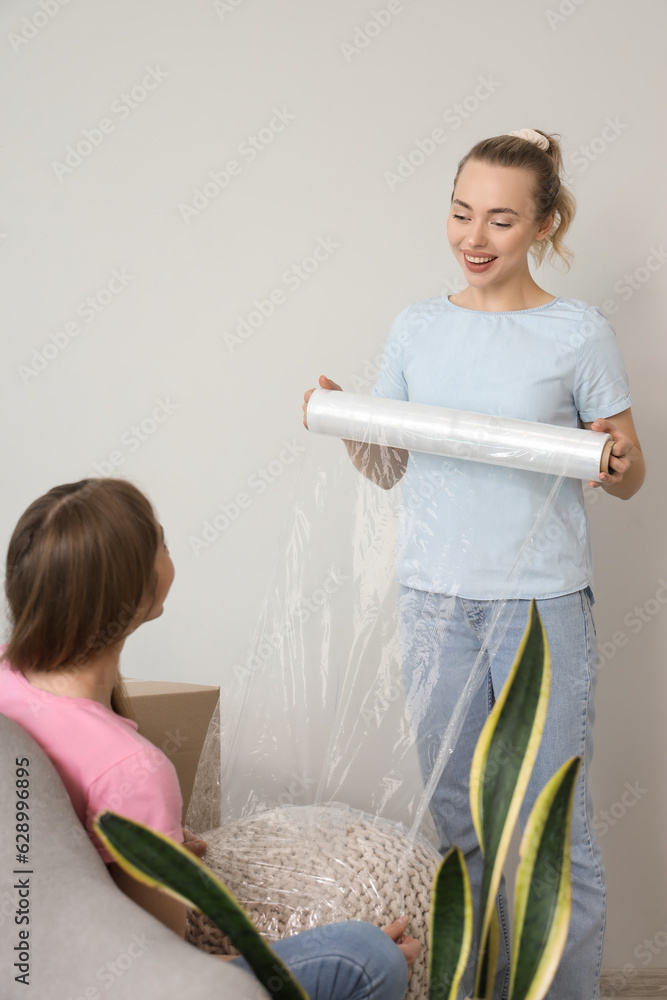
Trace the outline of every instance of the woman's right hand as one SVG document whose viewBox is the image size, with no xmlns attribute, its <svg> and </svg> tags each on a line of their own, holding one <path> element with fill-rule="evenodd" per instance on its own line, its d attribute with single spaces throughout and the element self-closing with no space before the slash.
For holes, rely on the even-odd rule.
<svg viewBox="0 0 667 1000">
<path fill-rule="evenodd" d="M 375 444 L 342 439 L 350 458 L 358 471 L 375 484 L 386 490 L 391 489 L 405 474 L 409 456 L 408 451 Z M 319 386 L 324 389 L 342 391 L 342 387 L 325 376 L 319 376 Z M 307 430 L 307 409 L 310 398 L 315 389 L 309 389 L 304 393 L 303 414 L 303 423 Z"/>
<path fill-rule="evenodd" d="M 321 388 L 342 391 L 342 387 L 324 376 L 320 376 L 319 381 L 319 385 Z M 314 388 L 306 391 L 304 395 L 304 402 L 302 406 L 303 414 L 303 422 L 305 427 L 308 428 L 307 419 L 307 407 L 310 397 L 315 390 Z"/>
</svg>

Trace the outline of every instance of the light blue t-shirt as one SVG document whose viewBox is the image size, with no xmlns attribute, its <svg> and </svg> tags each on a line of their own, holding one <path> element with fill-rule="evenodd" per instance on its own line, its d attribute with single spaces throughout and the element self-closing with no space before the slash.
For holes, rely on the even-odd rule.
<svg viewBox="0 0 667 1000">
<path fill-rule="evenodd" d="M 600 310 L 578 301 L 558 298 L 541 307 L 509 312 L 485 312 L 461 308 L 443 297 L 416 303 L 402 311 L 392 325 L 373 395 L 498 416 L 571 427 L 619 413 L 631 405 L 627 374 L 613 328 Z M 411 451 L 404 484 L 397 547 L 397 580 L 406 587 L 476 599 L 555 597 L 581 589 L 592 584 L 591 549 L 582 485 L 578 480 L 565 479 L 553 502 L 544 506 L 557 477 Z M 521 552 L 520 569 L 510 572 Z"/>
</svg>

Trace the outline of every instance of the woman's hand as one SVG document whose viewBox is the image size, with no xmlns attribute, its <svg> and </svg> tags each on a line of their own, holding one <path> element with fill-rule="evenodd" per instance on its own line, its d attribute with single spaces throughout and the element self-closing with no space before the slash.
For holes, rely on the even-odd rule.
<svg viewBox="0 0 667 1000">
<path fill-rule="evenodd" d="M 319 385 L 321 388 L 333 390 L 338 390 L 342 391 L 341 386 L 324 376 L 320 376 L 319 381 Z M 303 414 L 303 422 L 305 427 L 308 428 L 307 421 L 307 406 L 311 396 L 315 390 L 314 388 L 306 391 L 304 395 L 304 402 L 302 406 Z"/>
<path fill-rule="evenodd" d="M 342 440 L 354 465 L 370 481 L 384 489 L 391 489 L 402 477 L 406 470 L 409 455 L 408 451 L 374 444 L 345 440 Z M 325 376 L 319 376 L 319 386 L 325 389 L 342 391 L 342 387 Z M 307 418 L 307 406 L 314 389 L 310 389 L 304 394 L 303 419 L 304 426 L 308 429 Z"/>
<path fill-rule="evenodd" d="M 183 846 L 197 857 L 201 858 L 206 854 L 207 848 L 207 842 L 198 837 L 185 827 L 183 829 L 184 839 L 182 847 Z"/>
<path fill-rule="evenodd" d="M 601 473 L 599 481 L 591 481 L 589 485 L 597 488 L 605 483 L 619 484 L 630 467 L 631 463 L 631 454 L 634 448 L 634 442 L 618 429 L 613 423 L 606 419 L 598 418 L 590 425 L 593 431 L 610 434 L 614 442 L 609 460 L 609 473 Z"/>
<path fill-rule="evenodd" d="M 606 492 L 624 499 L 630 498 L 642 486 L 645 471 L 643 458 L 630 408 L 608 419 L 599 418 L 591 423 L 584 423 L 585 427 L 594 431 L 609 434 L 614 441 L 609 461 L 609 472 L 600 474 L 600 481 L 589 481 L 589 486 L 593 488 L 603 487 Z"/>
<path fill-rule="evenodd" d="M 382 930 L 397 944 L 397 945 L 403 953 L 408 967 L 408 975 L 411 976 L 412 972 L 412 968 L 422 949 L 421 944 L 415 939 L 409 936 L 405 932 L 408 925 L 408 917 L 404 915 Z"/>
</svg>

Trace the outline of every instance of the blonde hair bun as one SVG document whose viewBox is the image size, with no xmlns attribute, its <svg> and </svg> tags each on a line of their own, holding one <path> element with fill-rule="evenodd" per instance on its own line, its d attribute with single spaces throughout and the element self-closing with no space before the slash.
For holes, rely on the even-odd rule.
<svg viewBox="0 0 667 1000">
<path fill-rule="evenodd" d="M 517 130 L 508 133 L 508 135 L 524 139 L 535 144 L 545 151 L 549 149 L 550 143 L 549 139 L 536 130 L 529 128 Z"/>
</svg>

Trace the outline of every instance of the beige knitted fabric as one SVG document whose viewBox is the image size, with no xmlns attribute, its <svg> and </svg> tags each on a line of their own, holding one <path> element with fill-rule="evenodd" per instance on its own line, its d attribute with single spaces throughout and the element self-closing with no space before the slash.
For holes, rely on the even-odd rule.
<svg viewBox="0 0 667 1000">
<path fill-rule="evenodd" d="M 366 920 L 383 927 L 405 912 L 409 917 L 408 933 L 421 942 L 423 951 L 414 968 L 407 997 L 411 1000 L 427 1000 L 427 937 L 432 881 L 441 856 L 422 836 L 411 842 L 402 826 L 341 805 L 280 807 L 215 829 L 201 835 L 209 842 L 205 862 L 235 895 L 262 934 L 271 941 L 323 924 L 352 919 Z M 189 913 L 188 940 L 210 953 L 235 953 L 229 942 L 203 914 Z"/>
</svg>

